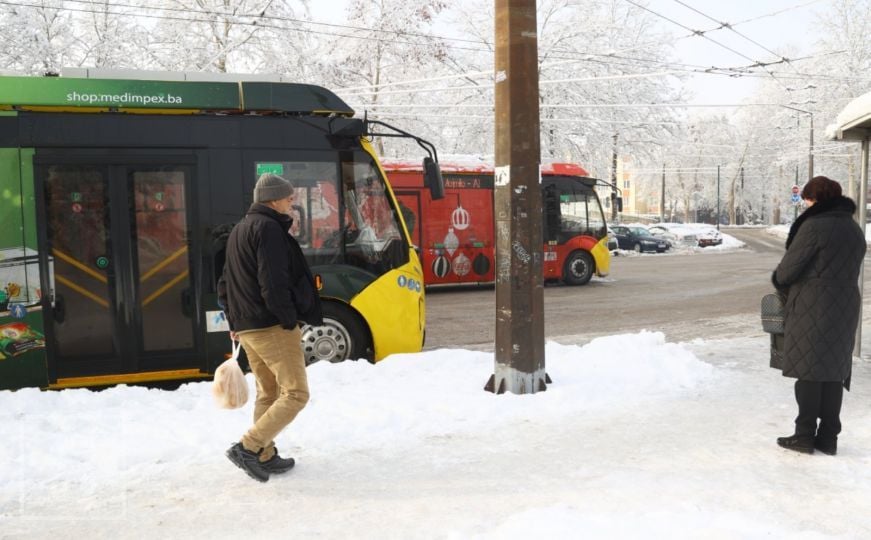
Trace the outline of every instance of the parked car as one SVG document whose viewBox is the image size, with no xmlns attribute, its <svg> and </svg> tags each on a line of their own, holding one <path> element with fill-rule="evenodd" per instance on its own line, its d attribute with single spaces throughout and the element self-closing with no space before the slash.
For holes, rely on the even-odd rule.
<svg viewBox="0 0 871 540">
<path fill-rule="evenodd" d="M 722 236 L 719 231 L 712 227 L 708 229 L 706 229 L 698 234 L 698 245 L 701 247 L 716 246 L 722 244 Z"/>
<path fill-rule="evenodd" d="M 669 249 L 669 244 L 665 239 L 653 237 L 648 230 L 640 226 L 621 226 L 612 226 L 620 249 L 629 250 L 633 250 L 637 252 L 663 252 Z"/>
<path fill-rule="evenodd" d="M 658 238 L 663 238 L 669 242 L 672 247 L 688 248 L 698 246 L 698 237 L 693 230 L 687 228 L 681 224 L 662 223 L 650 226 L 648 228 L 651 235 Z"/>
</svg>

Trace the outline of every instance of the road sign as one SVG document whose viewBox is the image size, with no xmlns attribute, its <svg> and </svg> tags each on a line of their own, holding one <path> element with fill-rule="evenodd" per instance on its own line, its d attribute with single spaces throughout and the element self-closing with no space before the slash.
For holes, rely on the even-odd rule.
<svg viewBox="0 0 871 540">
<path fill-rule="evenodd" d="M 792 193 L 794 196 L 798 196 L 800 192 L 800 189 L 798 185 L 794 185 L 792 188 Z"/>
</svg>

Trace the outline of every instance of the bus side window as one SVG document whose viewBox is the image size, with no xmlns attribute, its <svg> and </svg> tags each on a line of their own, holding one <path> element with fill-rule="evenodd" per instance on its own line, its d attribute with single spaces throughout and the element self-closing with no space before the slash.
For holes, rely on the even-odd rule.
<svg viewBox="0 0 871 540">
<path fill-rule="evenodd" d="M 546 227 L 544 237 L 545 241 L 557 241 L 561 227 L 561 212 L 559 196 L 555 185 L 551 184 L 544 188 L 544 208 L 546 216 L 544 222 Z"/>
<path fill-rule="evenodd" d="M 301 247 L 308 247 L 310 242 L 306 225 L 306 215 L 305 206 L 298 204 L 294 204 L 291 209 L 291 215 L 293 222 L 290 233 L 297 241 Z"/>
</svg>

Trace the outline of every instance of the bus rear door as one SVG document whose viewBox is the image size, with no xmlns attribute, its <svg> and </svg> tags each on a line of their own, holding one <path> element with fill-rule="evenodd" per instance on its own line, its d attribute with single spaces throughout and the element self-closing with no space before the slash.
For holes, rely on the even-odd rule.
<svg viewBox="0 0 871 540">
<path fill-rule="evenodd" d="M 197 326 L 194 278 L 191 253 L 190 192 L 195 169 L 193 158 L 137 154 L 126 159 L 114 155 L 110 159 L 88 158 L 85 151 L 36 153 L 37 208 L 42 222 L 40 257 L 44 282 L 53 271 L 54 298 L 45 300 L 49 379 L 58 386 L 83 384 L 78 378 L 96 378 L 112 374 L 128 382 L 137 380 L 124 374 L 143 373 L 155 378 L 154 372 L 166 371 L 169 379 L 199 372 Z"/>
</svg>

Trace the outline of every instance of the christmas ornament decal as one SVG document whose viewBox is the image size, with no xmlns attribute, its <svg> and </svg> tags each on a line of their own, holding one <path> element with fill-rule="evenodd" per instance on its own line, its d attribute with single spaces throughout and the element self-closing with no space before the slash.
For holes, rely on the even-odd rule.
<svg viewBox="0 0 871 540">
<path fill-rule="evenodd" d="M 453 260 L 453 267 L 454 273 L 458 276 L 462 277 L 466 275 L 470 272 L 471 268 L 471 262 L 468 257 L 461 253 Z"/>
<path fill-rule="evenodd" d="M 483 253 L 479 253 L 475 258 L 472 265 L 475 273 L 480 276 L 487 274 L 490 268 L 491 264 L 489 258 L 484 255 Z"/>
<path fill-rule="evenodd" d="M 455 233 L 453 228 L 449 228 L 448 232 L 443 241 L 444 247 L 448 254 L 452 256 L 453 254 L 459 246 L 459 240 Z"/>
<path fill-rule="evenodd" d="M 447 276 L 450 270 L 451 266 L 449 261 L 444 255 L 440 255 L 433 261 L 432 268 L 433 274 L 439 278 L 443 278 Z"/>
<path fill-rule="evenodd" d="M 458 205 L 458 207 L 452 212 L 451 217 L 451 222 L 454 228 L 458 230 L 464 230 L 468 228 L 470 224 L 470 217 L 469 212 L 464 209 L 462 205 Z"/>
</svg>

